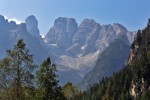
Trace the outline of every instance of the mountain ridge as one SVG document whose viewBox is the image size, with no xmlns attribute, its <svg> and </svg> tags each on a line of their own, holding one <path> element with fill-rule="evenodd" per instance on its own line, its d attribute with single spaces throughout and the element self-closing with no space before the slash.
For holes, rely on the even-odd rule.
<svg viewBox="0 0 150 100">
<path fill-rule="evenodd" d="M 40 36 L 40 33 L 38 27 L 38 22 L 35 17 L 36 16 L 30 15 L 32 16 L 27 17 L 25 23 L 17 24 L 13 21 L 10 22 L 1 15 L 0 18 L 0 45 L 2 45 L 0 51 L 2 55 L 0 55 L 0 58 L 3 58 L 5 55 L 5 50 L 10 49 L 11 49 L 18 39 L 23 38 L 27 46 L 33 54 L 34 56 L 34 62 L 40 64 L 43 60 L 49 56 L 50 56 L 53 63 L 57 64 L 57 67 L 59 71 L 70 71 L 79 77 L 79 79 L 82 79 L 84 75 L 90 71 L 95 64 L 95 63 L 98 58 L 99 54 L 103 52 L 109 45 L 109 44 L 115 40 L 119 36 L 116 34 L 121 34 L 122 36 L 122 30 L 124 35 L 126 36 L 125 41 L 127 41 L 127 44 L 130 45 L 127 39 L 127 34 L 132 34 L 128 32 L 130 31 L 125 31 L 118 25 L 117 27 L 120 29 L 114 29 L 112 25 L 101 25 L 93 20 L 85 19 L 82 24 L 78 25 L 78 23 L 76 23 L 75 19 L 71 18 L 61 17 L 55 20 L 54 25 L 49 31 L 47 35 L 44 39 Z M 72 78 L 72 80 L 67 80 L 74 83 L 75 84 L 76 84 L 81 80 L 75 80 L 75 82 Z M 81 37 L 85 38 L 81 41 L 77 42 L 78 38 L 77 37 L 83 38 Z M 61 74 L 59 74 L 59 78 L 68 77 Z M 73 64 L 74 66 L 71 65 Z"/>
<path fill-rule="evenodd" d="M 138 30 L 136 37 L 135 37 L 130 49 L 130 53 L 129 57 L 128 62 L 124 68 L 118 72 L 114 73 L 113 74 L 111 77 L 105 77 L 100 80 L 98 84 L 95 84 L 87 90 L 85 91 L 84 92 L 81 100 L 86 100 L 90 99 L 97 100 L 101 99 L 104 100 L 143 100 L 149 100 L 150 96 L 150 19 L 149 19 L 146 27 L 142 30 Z"/>
</svg>

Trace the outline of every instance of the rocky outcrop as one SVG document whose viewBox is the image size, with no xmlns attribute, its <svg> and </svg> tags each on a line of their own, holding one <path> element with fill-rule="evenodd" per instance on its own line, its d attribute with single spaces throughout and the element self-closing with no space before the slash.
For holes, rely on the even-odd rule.
<svg viewBox="0 0 150 100">
<path fill-rule="evenodd" d="M 84 45 L 87 39 L 89 39 L 90 36 L 96 32 L 98 33 L 100 28 L 100 25 L 93 20 L 91 19 L 86 19 L 82 21 L 77 32 L 75 34 L 73 38 L 73 43 L 76 44 L 76 43 L 80 45 L 80 46 Z"/>
<path fill-rule="evenodd" d="M 139 44 L 141 43 L 137 40 L 140 40 L 136 38 L 138 38 L 138 36 L 141 36 L 141 32 L 140 29 L 137 33 L 137 36 L 136 36 L 134 41 L 131 46 L 130 53 L 128 61 L 128 63 L 130 66 L 132 62 L 136 53 L 138 50 L 138 48 L 141 46 Z"/>
<path fill-rule="evenodd" d="M 37 36 L 39 36 L 38 22 L 36 18 L 34 17 L 36 16 L 30 15 L 31 16 L 27 17 L 25 21 L 27 30 L 30 34 Z"/>
<path fill-rule="evenodd" d="M 76 50 L 76 51 L 72 53 L 78 54 L 85 55 L 89 53 L 93 53 L 91 52 L 96 51 L 95 48 L 95 43 L 99 36 L 100 24 L 96 23 L 94 20 L 90 19 L 87 19 L 83 20 L 79 26 L 79 28 L 77 32 L 75 34 L 73 38 L 73 44 L 68 50 L 72 51 Z"/>
<path fill-rule="evenodd" d="M 78 28 L 78 26 L 75 20 L 76 19 L 71 18 L 59 17 L 59 18 L 55 20 L 54 25 L 49 31 L 45 37 L 45 39 L 46 43 L 51 44 L 56 44 L 58 47 L 65 48 L 69 47 L 72 43 L 72 39 Z"/>
<path fill-rule="evenodd" d="M 124 26 L 118 23 L 114 23 L 112 26 L 114 30 L 115 31 L 117 36 L 122 35 L 126 35 L 128 31 Z"/>
<path fill-rule="evenodd" d="M 133 42 L 137 32 L 135 31 L 128 31 L 127 34 L 128 39 L 130 43 L 131 45 L 132 43 Z"/>
</svg>

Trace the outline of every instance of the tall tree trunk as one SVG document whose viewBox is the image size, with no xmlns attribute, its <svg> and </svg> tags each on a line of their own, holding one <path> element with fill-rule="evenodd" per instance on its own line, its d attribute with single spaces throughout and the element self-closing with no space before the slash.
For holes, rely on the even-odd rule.
<svg viewBox="0 0 150 100">
<path fill-rule="evenodd" d="M 17 84 L 16 91 L 17 92 L 16 95 L 17 96 L 16 100 L 20 100 L 19 88 L 20 82 L 19 75 L 20 71 L 19 66 L 19 53 L 18 55 L 17 68 L 17 81 L 16 86 Z"/>
</svg>

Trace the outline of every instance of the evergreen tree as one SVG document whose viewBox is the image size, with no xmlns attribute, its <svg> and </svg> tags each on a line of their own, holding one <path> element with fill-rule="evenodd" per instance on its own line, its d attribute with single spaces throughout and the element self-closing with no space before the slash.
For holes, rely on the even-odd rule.
<svg viewBox="0 0 150 100">
<path fill-rule="evenodd" d="M 37 78 L 37 84 L 38 88 L 36 97 L 37 99 L 38 100 L 65 100 L 65 98 L 62 91 L 61 87 L 59 86 L 58 85 L 57 75 L 55 74 L 56 70 L 56 66 L 55 64 L 51 64 L 51 62 L 50 58 L 46 58 L 48 59 L 46 60 L 40 65 L 40 69 L 36 72 Z"/>
<path fill-rule="evenodd" d="M 29 89 L 32 89 L 33 87 L 33 83 L 34 75 L 33 77 L 32 72 L 35 66 L 31 63 L 33 63 L 32 56 L 33 55 L 29 54 L 29 50 L 27 48 L 26 50 L 26 45 L 23 41 L 21 38 L 17 43 L 12 50 L 7 50 L 7 57 L 6 57 L 0 61 L 0 80 L 1 90 L 0 92 L 5 94 L 5 97 L 3 94 L 1 98 L 5 99 L 18 100 L 26 100 L 28 97 L 28 100 L 31 96 L 30 95 L 30 91 L 26 91 Z"/>
<path fill-rule="evenodd" d="M 73 84 L 69 82 L 65 84 L 63 88 L 64 95 L 67 99 L 68 100 L 80 100 L 82 95 L 82 92 L 79 90 L 74 86 L 73 85 Z"/>
</svg>

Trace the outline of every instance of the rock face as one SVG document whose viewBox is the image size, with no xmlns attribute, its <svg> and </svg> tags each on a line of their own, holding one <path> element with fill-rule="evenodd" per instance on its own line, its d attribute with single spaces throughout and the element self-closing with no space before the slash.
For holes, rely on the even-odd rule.
<svg viewBox="0 0 150 100">
<path fill-rule="evenodd" d="M 96 51 L 94 47 L 93 50 L 92 50 L 91 46 L 92 46 L 96 45 L 95 44 L 96 39 L 97 40 L 99 33 L 100 28 L 100 24 L 96 23 L 94 20 L 90 19 L 86 19 L 82 21 L 77 32 L 75 34 L 73 38 L 73 44 L 68 50 L 75 54 L 76 55 L 78 54 L 85 55 L 92 52 L 93 51 Z"/>
<path fill-rule="evenodd" d="M 26 27 L 28 32 L 33 35 L 38 36 L 39 36 L 38 22 L 35 17 L 36 16 L 30 15 L 32 16 L 27 17 L 25 21 L 26 23 Z"/>
<path fill-rule="evenodd" d="M 5 16 L 0 15 L 0 25 L 1 23 L 0 28 L 2 30 L 6 30 L 6 29 L 8 26 L 8 20 L 3 17 Z"/>
<path fill-rule="evenodd" d="M 54 25 L 49 31 L 45 37 L 45 41 L 49 44 L 55 44 L 59 46 L 57 47 L 65 48 L 69 47 L 72 43 L 72 39 L 74 35 L 75 31 L 76 32 L 78 28 L 78 26 L 75 20 L 76 19 L 70 18 L 58 17 L 60 18 L 56 19 Z"/>
<path fill-rule="evenodd" d="M 116 72 L 120 70 L 121 70 L 127 61 L 129 53 L 130 48 L 129 45 L 126 44 L 121 38 L 121 37 L 115 40 L 107 47 L 105 51 L 100 54 L 95 66 L 93 68 L 91 71 L 87 73 L 79 85 L 80 88 L 83 89 L 87 89 L 91 84 L 98 83 L 102 78 L 107 76 L 107 77 L 112 75 L 114 71 L 115 72 Z"/>
<path fill-rule="evenodd" d="M 132 43 L 133 42 L 137 32 L 136 31 L 130 32 L 132 31 L 128 31 L 127 36 L 130 43 L 131 45 Z"/>
</svg>

